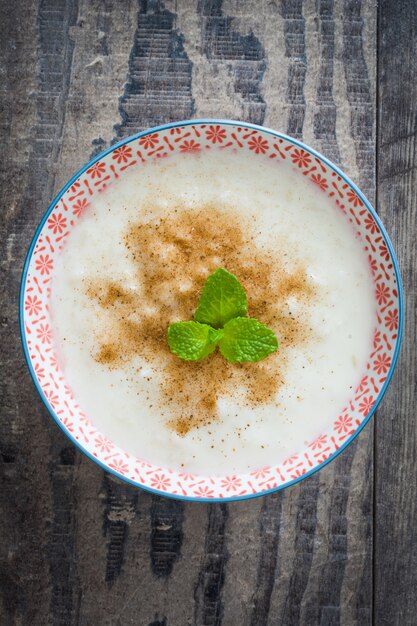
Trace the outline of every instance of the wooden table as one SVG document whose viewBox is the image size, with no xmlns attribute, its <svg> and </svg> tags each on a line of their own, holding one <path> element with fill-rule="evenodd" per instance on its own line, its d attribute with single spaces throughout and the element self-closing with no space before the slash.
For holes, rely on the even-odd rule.
<svg viewBox="0 0 417 626">
<path fill-rule="evenodd" d="M 164 3 L 156 0 L 2 0 L 0 21 L 2 126 L 1 262 L 3 267 L 1 321 L 1 417 L 0 625 L 47 625 L 244 626 L 349 625 L 417 625 L 417 433 L 415 417 L 416 383 L 416 248 L 417 2 L 411 0 L 352 0 L 168 0 Z M 32 386 L 20 346 L 17 319 L 18 290 L 23 260 L 34 230 L 54 194 L 83 163 L 115 141 L 147 127 L 178 119 L 215 116 L 240 119 L 270 126 L 306 141 L 341 166 L 376 204 L 396 248 L 403 274 L 407 308 L 405 336 L 397 372 L 377 416 L 346 452 L 317 474 L 284 492 L 232 505 L 182 503 L 150 495 L 110 477 L 75 449 L 51 420 Z"/>
</svg>

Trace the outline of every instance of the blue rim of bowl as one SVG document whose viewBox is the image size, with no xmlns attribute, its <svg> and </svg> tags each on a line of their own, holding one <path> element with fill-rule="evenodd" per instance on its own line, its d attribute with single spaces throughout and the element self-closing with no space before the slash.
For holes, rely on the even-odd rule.
<svg viewBox="0 0 417 626">
<path fill-rule="evenodd" d="M 379 217 L 371 204 L 357 186 L 334 164 L 322 154 L 296 139 L 272 129 L 258 125 L 235 120 L 209 119 L 196 119 L 169 123 L 148 129 L 126 138 L 97 155 L 78 171 L 61 190 L 53 200 L 37 228 L 30 245 L 25 261 L 22 274 L 19 298 L 19 311 L 20 333 L 23 351 L 33 382 L 45 406 L 54 420 L 76 447 L 102 469 L 123 481 L 151 493 L 173 499 L 197 502 L 235 502 L 267 495 L 290 487 L 309 477 L 327 465 L 341 454 L 352 442 L 366 426 L 375 412 L 385 394 L 393 375 L 397 363 L 402 340 L 404 316 L 403 287 L 398 262 L 390 239 Z M 100 461 L 76 439 L 71 434 L 65 427 L 49 404 L 36 377 L 30 358 L 27 345 L 24 324 L 24 294 L 27 275 L 30 262 L 37 239 L 45 223 L 53 209 L 67 190 L 87 169 L 120 146 L 128 144 L 143 136 L 169 129 L 193 125 L 211 125 L 216 124 L 242 127 L 257 130 L 288 141 L 299 147 L 308 151 L 325 163 L 353 189 L 360 198 L 377 223 L 392 258 L 398 287 L 399 313 L 399 325 L 395 351 L 387 377 L 379 393 L 371 410 L 357 429 L 342 446 L 327 459 L 306 473 L 291 481 L 268 490 L 239 496 L 204 498 L 169 493 L 140 484 L 120 474 Z"/>
</svg>

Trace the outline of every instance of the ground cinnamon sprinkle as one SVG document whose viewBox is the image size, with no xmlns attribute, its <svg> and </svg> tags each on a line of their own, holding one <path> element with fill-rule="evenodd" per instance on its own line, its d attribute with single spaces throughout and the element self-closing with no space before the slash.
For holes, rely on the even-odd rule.
<svg viewBox="0 0 417 626">
<path fill-rule="evenodd" d="M 262 249 L 256 244 L 252 233 L 256 232 L 256 220 L 245 222 L 239 214 L 229 207 L 220 209 L 210 205 L 197 210 L 175 209 L 168 216 L 156 221 L 133 224 L 124 237 L 127 253 L 137 267 L 137 278 L 140 291 L 130 291 L 120 284 L 95 282 L 87 285 L 87 295 L 109 313 L 111 322 L 102 343 L 94 356 L 98 362 L 109 367 L 121 367 L 138 354 L 155 369 L 164 373 L 161 388 L 161 411 L 171 416 L 166 423 L 181 436 L 192 430 L 218 421 L 217 400 L 220 396 L 230 397 L 243 392 L 246 404 L 254 406 L 272 401 L 279 387 L 285 383 L 285 371 L 289 348 L 312 338 L 305 316 L 293 312 L 287 303 L 288 297 L 304 303 L 316 297 L 312 283 L 301 265 L 285 261 L 284 256 Z M 221 266 L 236 275 L 247 291 L 250 317 L 255 317 L 276 331 L 280 343 L 279 352 L 258 363 L 230 364 L 217 352 L 201 362 L 185 362 L 170 353 L 166 339 L 167 328 L 171 322 L 192 319 L 202 286 L 209 274 Z"/>
</svg>

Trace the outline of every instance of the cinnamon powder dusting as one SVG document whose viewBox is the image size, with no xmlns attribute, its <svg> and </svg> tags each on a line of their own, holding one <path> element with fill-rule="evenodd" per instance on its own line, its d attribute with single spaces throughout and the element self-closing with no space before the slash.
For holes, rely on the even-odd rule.
<svg viewBox="0 0 417 626">
<path fill-rule="evenodd" d="M 219 420 L 217 402 L 219 398 L 243 397 L 245 404 L 253 407 L 273 401 L 278 390 L 285 382 L 285 371 L 290 348 L 313 338 L 306 313 L 292 312 L 290 303 L 295 300 L 303 305 L 318 297 L 304 267 L 289 257 L 289 252 L 282 250 L 266 250 L 254 242 L 257 229 L 256 219 L 245 221 L 239 213 L 227 206 L 225 210 L 205 205 L 200 210 L 174 209 L 168 216 L 148 222 L 132 224 L 123 238 L 127 254 L 137 269 L 137 289 L 128 290 L 124 285 L 95 281 L 86 286 L 87 296 L 105 310 L 109 321 L 105 336 L 94 357 L 102 365 L 113 368 L 122 367 L 138 355 L 154 369 L 161 373 L 160 402 L 161 413 L 168 416 L 167 425 L 179 435 L 185 435 L 192 429 L 212 424 Z M 219 267 L 223 267 L 237 276 L 248 294 L 248 314 L 275 330 L 279 340 L 279 351 L 258 363 L 234 364 L 228 362 L 217 352 L 200 362 L 185 362 L 170 352 L 167 342 L 167 328 L 171 322 L 192 319 L 206 277 Z"/>
</svg>

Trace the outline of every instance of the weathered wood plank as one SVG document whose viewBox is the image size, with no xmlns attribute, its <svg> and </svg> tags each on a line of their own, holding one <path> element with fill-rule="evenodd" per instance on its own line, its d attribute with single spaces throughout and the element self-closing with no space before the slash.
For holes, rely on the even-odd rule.
<svg viewBox="0 0 417 626">
<path fill-rule="evenodd" d="M 177 119 L 189 119 L 193 113 L 193 101 L 191 91 L 191 64 L 183 48 L 182 38 L 175 29 L 176 14 L 166 9 L 162 2 L 155 0 L 144 0 L 139 3 L 137 25 L 129 61 L 128 78 L 119 107 L 122 123 L 116 126 L 118 137 L 128 136 L 142 129 Z"/>
<path fill-rule="evenodd" d="M 182 38 L 175 29 L 175 14 L 165 8 L 161 2 L 151 0 L 139 2 L 136 27 L 129 59 L 127 78 L 119 105 L 121 123 L 115 125 L 117 139 L 130 135 L 142 129 L 180 118 L 186 119 L 193 115 L 193 101 L 191 91 L 191 64 L 183 47 Z M 183 513 L 183 503 L 153 496 L 150 511 L 151 524 L 150 545 L 151 570 L 154 576 L 165 578 L 170 576 L 175 562 L 181 554 Z M 127 522 L 117 522 L 118 534 L 117 543 L 108 545 L 107 560 L 118 564 L 115 575 L 120 575 L 124 552 L 127 548 Z M 134 510 L 136 499 L 133 487 L 119 485 L 116 481 L 112 481 L 113 494 L 123 491 Z M 125 528 L 121 534 L 122 524 Z"/>
<path fill-rule="evenodd" d="M 417 480 L 415 466 L 417 451 L 415 420 L 417 393 L 416 381 L 417 363 L 416 347 L 417 319 L 416 195 L 417 173 L 416 143 L 417 125 L 417 4 L 411 0 L 397 3 L 392 0 L 384 0 L 380 3 L 379 40 L 379 98 L 380 108 L 378 128 L 379 151 L 378 162 L 378 210 L 386 225 L 398 255 L 404 284 L 405 302 L 405 334 L 396 373 L 391 387 L 378 412 L 376 423 L 376 476 L 375 579 L 375 623 L 384 626 L 416 624 L 417 610 L 417 545 L 416 508 Z"/>
<path fill-rule="evenodd" d="M 57 434 L 34 391 L 22 359 L 17 322 L 17 303 L 21 269 L 29 241 L 53 191 L 55 174 L 52 165 L 56 160 L 60 146 L 64 121 L 63 106 L 68 88 L 72 47 L 67 33 L 74 18 L 74 6 L 16 2 L 12 7 L 3 4 L 1 21 L 5 78 L 2 95 L 8 132 L 2 163 L 1 257 L 6 271 L 2 297 L 4 315 L 2 327 L 2 398 L 1 443 L 4 453 L 0 476 L 2 483 L 2 536 L 9 539 L 1 543 L 2 565 L 0 569 L 6 578 L 1 587 L 5 623 L 46 623 L 52 615 L 56 623 L 64 623 L 72 613 L 72 513 L 71 508 L 61 489 L 70 485 L 74 450 L 63 437 Z M 51 432 L 56 445 L 50 446 Z"/>
<path fill-rule="evenodd" d="M 35 198 L 41 215 L 55 191 L 56 181 L 56 165 L 63 143 L 63 131 L 65 124 L 65 105 L 70 86 L 74 44 L 70 36 L 70 29 L 76 24 L 78 9 L 77 3 L 63 0 L 60 4 L 50 0 L 43 0 L 39 3 L 37 17 L 38 27 L 37 68 L 38 72 L 37 123 L 33 129 L 34 142 L 31 169 L 32 179 L 27 190 L 30 195 L 35 184 Z M 74 557 L 75 549 L 74 535 L 76 519 L 76 513 L 74 505 L 75 451 L 68 441 L 49 426 L 50 442 L 48 460 L 48 486 L 51 503 L 50 521 L 46 531 L 46 555 L 49 567 L 50 617 L 54 624 L 64 625 L 68 620 L 75 620 L 74 598 L 77 594 Z"/>
<path fill-rule="evenodd" d="M 91 153 L 98 153 L 110 145 L 115 135 L 114 124 L 120 121 L 119 112 L 119 99 L 123 94 L 137 21 L 138 4 L 136 0 L 126 0 L 116 3 L 111 0 L 78 0 L 78 21 L 70 30 L 70 35 L 74 42 L 74 49 L 70 87 L 65 107 L 65 119 L 64 132 L 60 157 L 60 165 L 56 180 L 57 191 L 68 179 L 68 175 L 77 171 Z"/>
<path fill-rule="evenodd" d="M 275 577 L 270 602 L 270 624 L 279 624 L 299 620 L 303 623 L 319 623 L 321 619 L 336 623 L 344 619 L 349 623 L 369 623 L 371 619 L 371 598 L 372 590 L 371 567 L 372 497 L 372 431 L 368 428 L 359 441 L 320 474 L 320 487 L 310 535 L 297 525 L 297 507 L 288 507 L 287 499 L 294 500 L 289 494 L 283 494 L 283 511 L 280 518 L 275 506 L 275 512 L 280 524 L 280 535 L 277 547 L 277 569 L 268 575 Z M 294 82 L 294 66 L 305 58 L 310 62 L 305 73 L 299 72 L 291 97 L 286 94 L 284 108 L 287 117 L 268 117 L 268 123 L 279 128 L 295 119 L 295 110 L 298 116 L 304 115 L 303 133 L 310 142 L 336 161 L 355 178 L 359 167 L 356 156 L 360 137 L 353 137 L 350 117 L 357 104 L 348 105 L 347 91 L 353 88 L 355 82 L 348 84 L 345 78 L 346 57 L 342 49 L 350 46 L 349 35 L 343 40 L 343 15 L 347 20 L 354 8 L 359 37 L 375 36 L 375 15 L 366 4 L 362 6 L 321 1 L 315 5 L 295 3 L 283 5 L 283 18 L 296 21 L 295 35 L 291 33 L 294 60 L 289 59 L 288 75 Z M 295 576 L 293 562 L 298 560 L 307 567 L 310 563 L 310 574 L 304 581 L 302 575 Z M 237 11 L 239 22 L 249 28 L 254 22 L 248 11 Z M 307 497 L 297 495 L 302 486 L 291 489 L 301 510 Z M 374 169 L 374 148 L 370 146 L 367 153 L 369 171 Z M 375 79 L 375 58 L 371 59 L 371 78 L 367 84 L 369 92 Z M 343 133 L 339 148 L 339 128 L 348 128 L 350 145 L 346 141 Z M 367 181 L 366 190 L 371 198 L 375 180 L 373 176 Z M 312 560 L 308 552 L 302 553 L 310 540 L 314 546 Z M 333 102 L 341 99 L 341 90 L 345 93 L 342 107 L 334 107 Z M 262 25 L 259 15 L 255 22 L 258 36 Z M 306 107 L 303 100 L 303 90 L 308 96 Z M 304 531 L 305 538 L 304 544 L 298 540 Z M 274 563 L 273 553 L 269 555 L 270 564 Z M 372 135 L 373 126 L 365 130 Z M 255 619 L 261 619 L 255 611 Z M 275 515 L 273 506 L 270 515 Z"/>
<path fill-rule="evenodd" d="M 194 623 L 199 624 L 221 624 L 224 611 L 224 598 L 221 592 L 223 588 L 228 558 L 225 532 L 228 515 L 228 508 L 226 504 L 215 504 L 210 506 L 208 512 L 208 525 L 205 539 L 204 556 L 199 573 L 194 595 L 195 600 Z"/>
<path fill-rule="evenodd" d="M 286 97 L 288 108 L 287 133 L 293 137 L 302 139 L 305 115 L 306 105 L 304 90 L 307 67 L 306 49 L 305 40 L 305 21 L 303 7 L 303 2 L 300 0 L 285 0 L 282 4 L 282 14 L 284 26 L 285 53 L 289 60 L 287 83 L 287 92 Z"/>
</svg>

